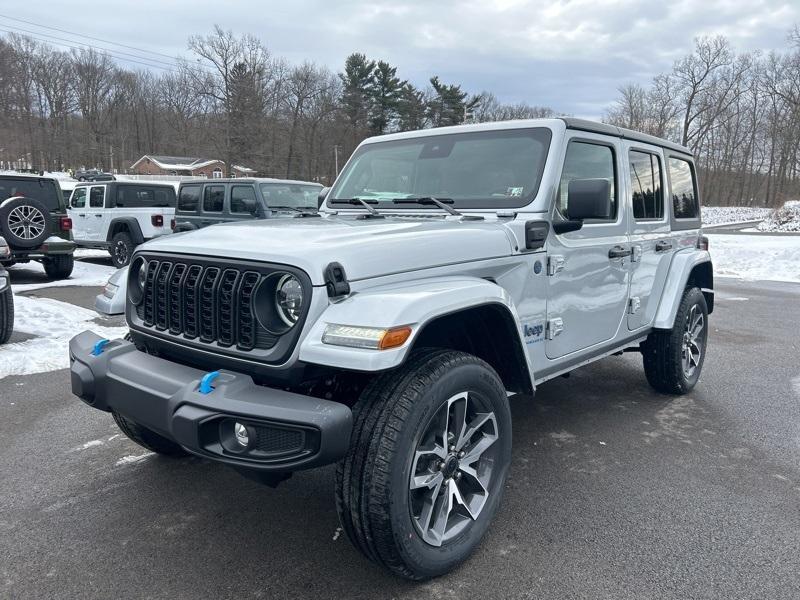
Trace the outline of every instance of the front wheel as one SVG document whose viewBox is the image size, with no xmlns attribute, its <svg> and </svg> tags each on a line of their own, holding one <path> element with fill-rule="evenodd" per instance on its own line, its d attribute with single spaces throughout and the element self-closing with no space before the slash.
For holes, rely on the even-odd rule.
<svg viewBox="0 0 800 600">
<path fill-rule="evenodd" d="M 343 529 L 356 547 L 370 559 L 404 578 L 421 580 L 445 574 L 466 559 L 478 545 L 499 507 L 511 458 L 511 418 L 505 390 L 497 374 L 486 362 L 466 353 L 442 350 L 426 350 L 415 353 L 403 367 L 376 378 L 364 391 L 354 409 L 354 428 L 350 450 L 336 472 L 337 507 Z"/>
<path fill-rule="evenodd" d="M 704 295 L 699 288 L 694 287 L 685 289 L 672 329 L 653 331 L 641 346 L 645 373 L 649 383 L 657 391 L 668 394 L 686 394 L 695 386 L 699 378 L 705 359 L 708 331 L 708 310 Z"/>
<path fill-rule="evenodd" d="M 155 432 L 115 412 L 112 412 L 113 419 L 122 432 L 130 439 L 139 445 L 155 453 L 167 456 L 178 457 L 187 456 L 188 452 L 179 445 Z"/>
</svg>

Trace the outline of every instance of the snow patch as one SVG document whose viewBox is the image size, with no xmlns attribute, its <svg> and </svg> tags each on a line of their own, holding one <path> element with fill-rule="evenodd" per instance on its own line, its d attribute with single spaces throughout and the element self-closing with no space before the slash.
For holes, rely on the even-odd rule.
<svg viewBox="0 0 800 600">
<path fill-rule="evenodd" d="M 800 282 L 800 236 L 727 235 L 707 232 L 710 238 L 710 251 L 714 264 L 714 275 L 734 277 L 749 280 L 763 280 L 787 282 Z"/>
<path fill-rule="evenodd" d="M 761 220 L 766 218 L 771 214 L 772 210 L 768 208 L 744 207 L 720 207 L 705 206 L 701 207 L 702 222 L 704 226 L 713 226 L 731 224 Z"/>
<path fill-rule="evenodd" d="M 105 338 L 112 339 L 123 337 L 127 331 L 127 327 L 104 327 L 92 322 L 98 315 L 93 311 L 48 298 L 34 298 L 23 296 L 14 296 L 15 316 L 14 330 L 38 336 L 22 342 L 7 344 L 0 348 L 0 379 L 12 375 L 25 375 L 67 368 L 69 366 L 68 343 L 73 336 L 82 331 L 88 329 Z"/>
<path fill-rule="evenodd" d="M 46 281 L 24 284 L 14 284 L 15 272 L 22 272 L 38 269 L 44 272 L 43 266 L 34 262 L 15 265 L 9 268 L 12 282 L 12 289 L 16 292 L 33 290 L 50 287 L 77 286 L 89 286 L 104 287 L 109 278 L 116 270 L 114 266 L 76 260 L 74 264 L 74 268 L 70 278 L 56 281 Z M 76 258 L 107 257 L 109 253 L 95 250 L 78 250 L 75 254 Z"/>
<path fill-rule="evenodd" d="M 156 454 L 153 452 L 149 452 L 141 455 L 128 455 L 123 457 L 116 461 L 115 466 L 121 466 L 135 464 L 139 463 L 146 460 Z"/>
<path fill-rule="evenodd" d="M 785 203 L 783 207 L 778 209 L 773 212 L 763 221 L 758 226 L 758 230 L 764 232 L 800 232 L 800 202 L 792 202 Z"/>
<path fill-rule="evenodd" d="M 92 447 L 99 446 L 103 444 L 102 440 L 92 440 L 90 441 L 85 443 L 79 447 L 75 449 L 76 451 L 80 450 L 84 450 Z"/>
</svg>

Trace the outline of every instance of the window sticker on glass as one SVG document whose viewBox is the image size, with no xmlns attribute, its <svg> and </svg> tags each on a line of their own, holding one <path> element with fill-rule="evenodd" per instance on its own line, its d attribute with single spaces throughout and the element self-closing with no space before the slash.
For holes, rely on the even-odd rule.
<svg viewBox="0 0 800 600">
<path fill-rule="evenodd" d="M 506 192 L 506 196 L 511 197 L 522 197 L 523 195 L 524 187 L 508 187 Z"/>
</svg>

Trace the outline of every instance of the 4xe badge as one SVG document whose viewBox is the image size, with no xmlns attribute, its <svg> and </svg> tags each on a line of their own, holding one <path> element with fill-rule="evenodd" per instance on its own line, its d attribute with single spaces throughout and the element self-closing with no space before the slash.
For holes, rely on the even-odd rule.
<svg viewBox="0 0 800 600">
<path fill-rule="evenodd" d="M 544 332 L 544 323 L 539 323 L 537 324 L 523 324 L 523 332 L 526 339 L 526 344 L 531 344 L 539 342 L 543 339 L 542 335 Z"/>
</svg>

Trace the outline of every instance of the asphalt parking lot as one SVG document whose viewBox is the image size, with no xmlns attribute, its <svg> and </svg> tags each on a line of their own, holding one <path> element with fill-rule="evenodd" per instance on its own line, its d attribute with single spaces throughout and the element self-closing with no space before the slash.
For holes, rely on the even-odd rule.
<svg viewBox="0 0 800 600">
<path fill-rule="evenodd" d="M 637 354 L 612 357 L 541 386 L 535 398 L 514 398 L 514 458 L 502 510 L 475 556 L 456 571 L 431 583 L 411 584 L 388 575 L 362 558 L 340 532 L 333 500 L 333 468 L 301 473 L 274 490 L 245 480 L 229 469 L 195 458 L 172 460 L 153 456 L 120 435 L 110 416 L 90 409 L 70 395 L 67 370 L 0 380 L 0 439 L 2 443 L 0 510 L 0 598 L 796 598 L 800 596 L 800 370 L 797 332 L 800 321 L 800 285 L 720 281 L 704 373 L 696 389 L 687 397 L 658 396 L 647 386 Z M 81 287 L 39 291 L 84 306 L 97 291 Z"/>
</svg>

